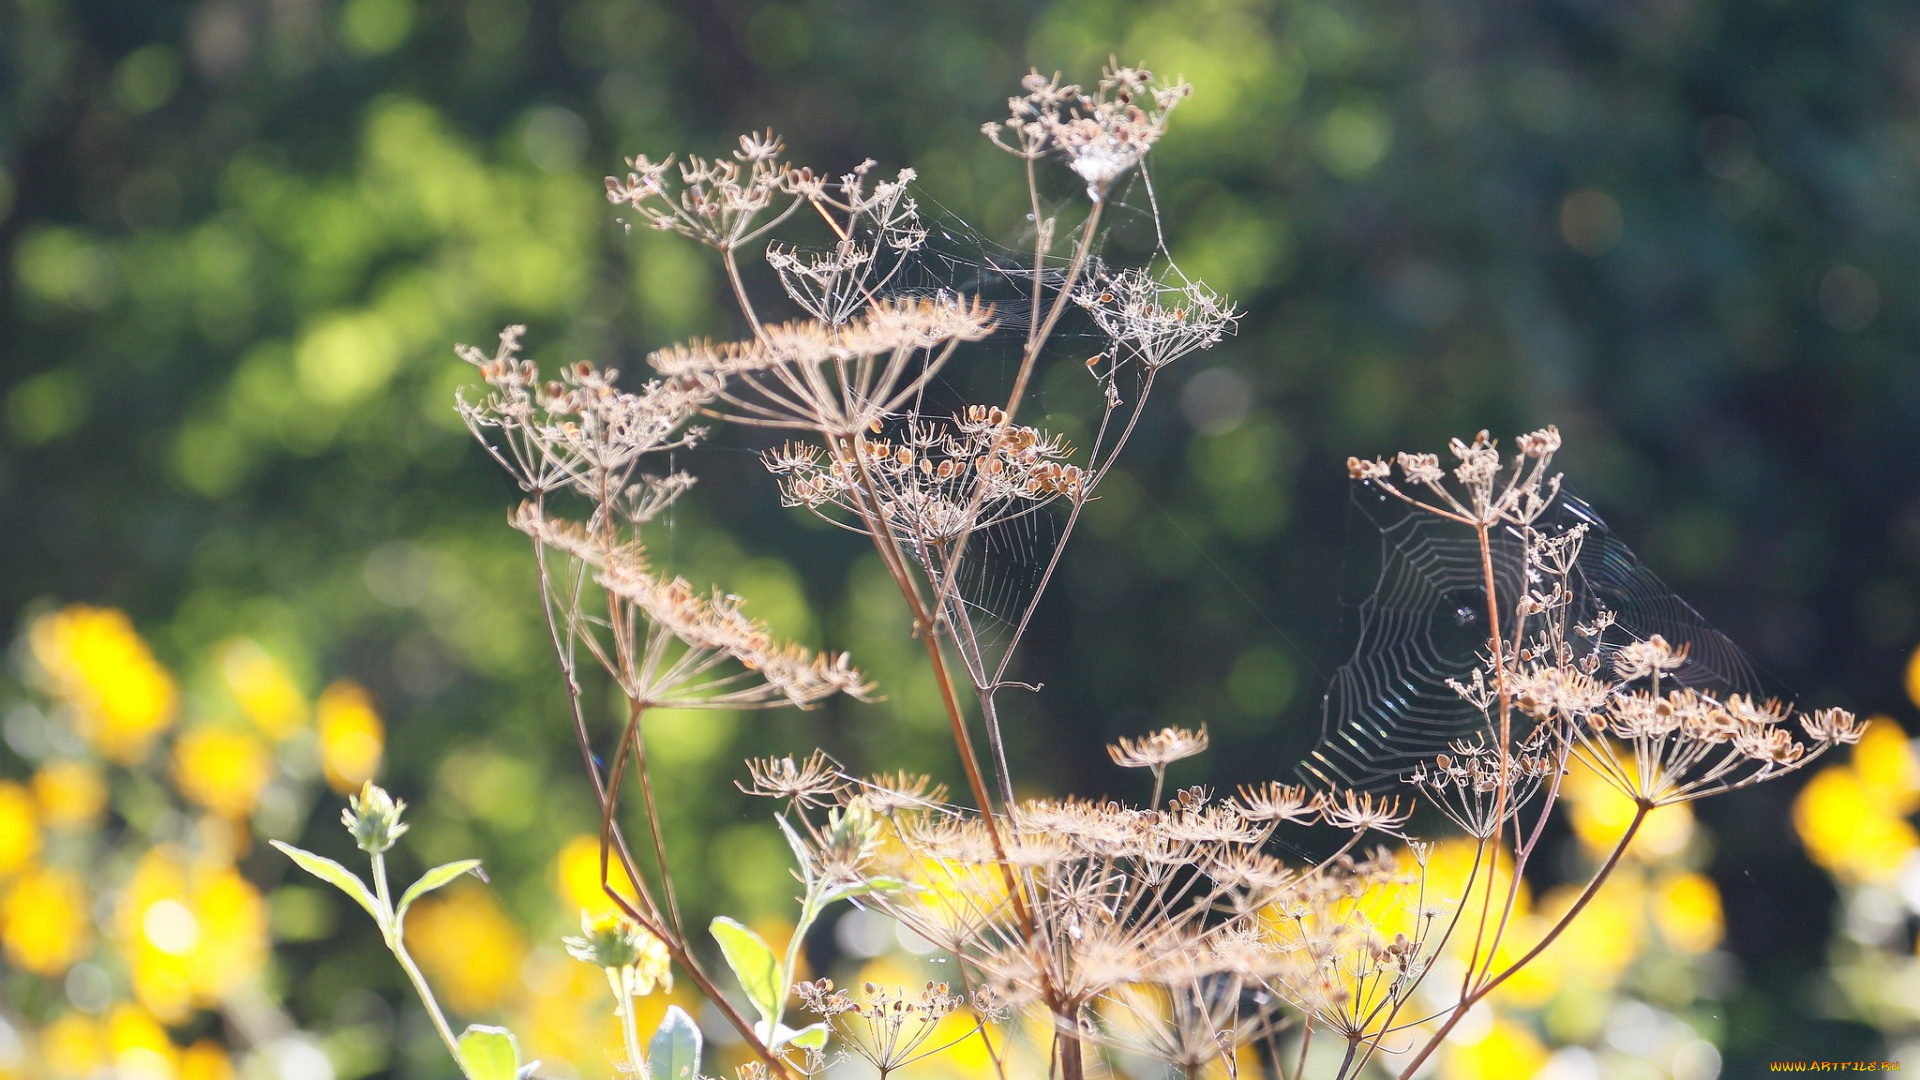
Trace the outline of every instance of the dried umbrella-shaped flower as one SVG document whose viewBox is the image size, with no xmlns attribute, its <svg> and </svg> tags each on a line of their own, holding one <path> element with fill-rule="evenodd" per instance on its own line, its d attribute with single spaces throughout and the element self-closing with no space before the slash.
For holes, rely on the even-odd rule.
<svg viewBox="0 0 1920 1080">
<path fill-rule="evenodd" d="M 1121 738 L 1107 747 L 1109 755 L 1116 765 L 1126 768 L 1149 768 L 1154 778 L 1154 787 L 1148 805 L 1158 805 L 1164 781 L 1165 768 L 1171 763 L 1195 756 L 1205 751 L 1208 745 L 1208 735 L 1204 725 L 1196 732 L 1171 726 L 1139 739 Z"/>
</svg>

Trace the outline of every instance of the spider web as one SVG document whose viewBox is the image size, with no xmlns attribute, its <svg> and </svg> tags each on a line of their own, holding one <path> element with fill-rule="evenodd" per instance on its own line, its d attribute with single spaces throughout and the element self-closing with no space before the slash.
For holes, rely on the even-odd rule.
<svg viewBox="0 0 1920 1080">
<path fill-rule="evenodd" d="M 1381 568 L 1372 592 L 1359 606 L 1359 638 L 1352 657 L 1335 672 L 1324 699 L 1321 740 L 1297 769 L 1304 780 L 1365 790 L 1397 788 L 1401 776 L 1454 740 L 1487 731 L 1487 719 L 1448 684 L 1450 679 L 1468 683 L 1490 654 L 1484 567 L 1477 539 L 1469 529 L 1414 508 L 1382 492 L 1356 485 L 1352 502 L 1380 533 Z M 1573 647 L 1599 653 L 1604 666 L 1623 645 L 1657 634 L 1688 651 L 1685 664 L 1664 678 L 1717 699 L 1736 693 L 1764 697 L 1761 678 L 1747 655 L 1658 579 L 1586 503 L 1563 493 L 1533 527 L 1549 538 L 1584 525 L 1587 533 L 1568 585 L 1573 594 L 1568 624 L 1589 622 L 1602 611 L 1614 613 L 1615 623 L 1595 639 L 1569 634 Z M 1491 536 L 1490 554 L 1496 594 L 1508 609 L 1527 585 L 1526 543 L 1519 529 L 1508 526 Z M 1503 609 L 1503 633 L 1511 632 L 1511 611 Z"/>
</svg>

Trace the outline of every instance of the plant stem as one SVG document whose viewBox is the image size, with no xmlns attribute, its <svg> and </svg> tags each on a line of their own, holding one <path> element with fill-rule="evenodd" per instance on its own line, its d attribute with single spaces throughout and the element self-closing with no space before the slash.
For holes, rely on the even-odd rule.
<svg viewBox="0 0 1920 1080">
<path fill-rule="evenodd" d="M 634 1002 L 624 971 L 608 970 L 608 976 L 618 1000 L 622 1031 L 628 1057 L 636 1078 L 643 1080 L 649 1075 L 648 1065 L 640 1047 L 637 1025 L 633 1014 Z"/>
<path fill-rule="evenodd" d="M 1487 981 L 1463 997 L 1440 1027 L 1400 1073 L 1399 1080 L 1409 1080 L 1473 1005 L 1549 947 L 1591 900 L 1616 867 L 1636 834 L 1650 808 L 1642 803 L 1620 840 L 1578 898 L 1536 945 L 1499 975 Z"/>
<path fill-rule="evenodd" d="M 451 1028 L 424 976 L 406 949 L 403 938 L 403 928 L 395 914 L 391 899 L 383 853 L 372 853 L 371 858 L 376 894 L 382 915 L 380 920 L 386 943 L 408 977 L 426 1009 L 435 1028 L 463 1076 L 468 1074 Z"/>
</svg>

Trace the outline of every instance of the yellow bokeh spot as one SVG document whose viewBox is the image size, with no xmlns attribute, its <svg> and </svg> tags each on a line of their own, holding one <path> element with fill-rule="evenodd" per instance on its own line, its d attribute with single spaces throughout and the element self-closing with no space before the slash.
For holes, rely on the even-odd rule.
<svg viewBox="0 0 1920 1080">
<path fill-rule="evenodd" d="M 236 1072 L 228 1053 L 222 1045 L 210 1039 L 201 1039 L 180 1053 L 176 1080 L 234 1080 Z"/>
<path fill-rule="evenodd" d="M 1566 969 L 1562 954 L 1550 947 L 1501 983 L 1494 993 L 1494 1000 L 1502 1004 L 1529 1009 L 1539 1008 L 1554 998 L 1563 985 Z M 1546 921 L 1532 914 L 1514 918 L 1495 950 L 1495 961 L 1490 970 L 1497 974 L 1512 969 L 1540 939 L 1549 927 Z M 1459 953 L 1464 957 L 1468 949 L 1462 948 Z"/>
<path fill-rule="evenodd" d="M 1653 901 L 1653 917 L 1662 935 L 1670 945 L 1684 952 L 1701 953 L 1717 947 L 1724 935 L 1724 917 L 1720 894 L 1711 879 L 1699 873 L 1682 873 L 1666 877 L 1656 885 Z"/>
<path fill-rule="evenodd" d="M 1547 1062 L 1548 1052 L 1539 1040 L 1526 1028 L 1504 1017 L 1495 1020 L 1485 1034 L 1473 1041 L 1448 1042 L 1441 1071 L 1448 1080 L 1531 1080 Z"/>
<path fill-rule="evenodd" d="M 1615 985 L 1646 945 L 1645 888 L 1635 875 L 1615 873 L 1542 956 L 1552 956 L 1568 972 L 1577 972 L 1582 983 L 1606 988 Z M 1539 910 L 1549 924 L 1559 919 L 1582 890 L 1579 886 L 1563 885 L 1543 895 Z"/>
<path fill-rule="evenodd" d="M 105 809 L 108 797 L 107 784 L 99 769 L 87 762 L 74 760 L 48 762 L 37 771 L 32 780 L 33 794 L 47 825 L 58 828 L 83 827 L 92 824 Z"/>
<path fill-rule="evenodd" d="M 0 880 L 19 872 L 30 864 L 41 850 L 41 836 L 34 799 L 20 784 L 0 780 Z"/>
<path fill-rule="evenodd" d="M 1853 751 L 1852 766 L 1868 796 L 1885 813 L 1891 816 L 1904 817 L 1920 807 L 1920 762 L 1906 733 L 1897 722 L 1886 716 L 1877 716 L 1870 719 L 1868 728 Z"/>
<path fill-rule="evenodd" d="M 178 1071 L 178 1052 L 169 1038 L 166 1031 L 152 1015 L 136 1006 L 123 1004 L 114 1008 L 107 1021 L 108 1046 L 115 1065 L 116 1076 L 136 1080 L 174 1080 Z"/>
<path fill-rule="evenodd" d="M 42 1063 L 51 1075 L 62 1077 L 90 1076 L 110 1062 L 107 1035 L 102 1022 L 78 1012 L 67 1012 L 41 1030 L 40 1053 Z"/>
<path fill-rule="evenodd" d="M 1635 801 L 1608 782 L 1603 775 L 1578 758 L 1569 764 L 1569 771 L 1562 784 L 1562 794 L 1570 808 L 1571 826 L 1587 850 L 1599 857 L 1611 852 L 1632 822 L 1636 807 Z M 1679 855 L 1694 834 L 1694 819 L 1690 806 L 1683 803 L 1656 807 L 1646 815 L 1627 853 L 1651 862 Z"/>
<path fill-rule="evenodd" d="M 232 639 L 220 646 L 218 652 L 218 667 L 228 690 L 249 720 L 270 738 L 277 741 L 287 737 L 304 726 L 309 716 L 306 699 L 286 669 L 258 644 L 248 639 Z"/>
<path fill-rule="evenodd" d="M 585 834 L 570 839 L 562 848 L 555 863 L 557 889 L 565 907 L 583 910 L 597 917 L 617 911 L 617 907 L 604 891 L 601 884 L 599 841 L 597 835 Z M 610 853 L 609 878 L 626 898 L 633 899 L 637 897 L 630 878 L 619 863 L 617 854 Z"/>
<path fill-rule="evenodd" d="M 0 909 L 0 936 L 7 958 L 15 967 L 47 977 L 59 976 L 86 954 L 91 938 L 90 912 L 85 887 L 78 875 L 63 869 L 40 867 L 16 880 Z"/>
<path fill-rule="evenodd" d="M 622 1043 L 618 1018 L 613 1014 L 611 989 L 604 972 L 554 951 L 546 951 L 529 962 L 526 979 L 530 991 L 525 1011 L 514 1017 L 510 1026 L 523 1041 L 523 1056 L 550 1061 L 606 1062 Z M 636 1017 L 640 1032 L 652 1032 L 670 999 L 667 995 L 655 995 L 636 1002 Z M 682 1005 L 697 1013 L 698 1006 L 684 1000 Z"/>
<path fill-rule="evenodd" d="M 523 990 L 522 969 L 528 948 L 520 930 L 485 888 L 456 888 L 415 905 L 408 916 L 405 940 L 435 986 L 441 988 L 447 1005 L 455 1012 L 472 1013 L 496 1009 Z"/>
<path fill-rule="evenodd" d="M 328 783 L 337 793 L 354 793 L 377 772 L 384 750 L 384 727 L 368 692 L 356 683 L 342 679 L 328 686 L 318 701 L 317 722 L 323 769 Z"/>
<path fill-rule="evenodd" d="M 263 789 L 273 778 L 276 765 L 270 748 L 251 732 L 207 727 L 190 731 L 176 742 L 173 755 L 175 781 L 181 793 L 192 801 L 228 818 L 243 818 L 251 814 Z"/>
<path fill-rule="evenodd" d="M 1910 822 L 1891 814 L 1851 766 L 1830 766 L 1817 773 L 1796 798 L 1793 808 L 1794 824 L 1810 857 L 1845 883 L 1889 882 L 1898 875 L 1907 856 L 1920 845 L 1920 837 Z"/>
<path fill-rule="evenodd" d="M 1920 708 L 1920 648 L 1916 648 L 1909 661 L 1906 670 L 1906 690 L 1909 698 L 1916 706 Z"/>
<path fill-rule="evenodd" d="M 144 1007 L 165 1023 L 176 1024 L 186 1020 L 194 1008 L 214 1006 L 231 992 L 257 978 L 265 968 L 268 950 L 266 905 L 255 888 L 225 862 L 191 864 L 175 849 L 163 845 L 146 852 L 122 893 L 118 919 L 135 996 Z"/>
<path fill-rule="evenodd" d="M 124 765 L 140 761 L 153 739 L 172 723 L 178 703 L 178 689 L 172 676 L 159 664 L 124 612 L 72 605 L 36 619 L 28 633 L 31 653 L 50 683 L 50 689 L 74 708 L 79 735 L 111 759 Z"/>
</svg>

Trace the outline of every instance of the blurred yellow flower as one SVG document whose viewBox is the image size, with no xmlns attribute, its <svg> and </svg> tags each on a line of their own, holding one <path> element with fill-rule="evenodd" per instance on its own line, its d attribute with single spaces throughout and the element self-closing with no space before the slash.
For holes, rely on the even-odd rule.
<svg viewBox="0 0 1920 1080">
<path fill-rule="evenodd" d="M 82 1013 L 68 1011 L 42 1029 L 40 1039 L 40 1056 L 43 1065 L 51 1076 L 64 1078 L 88 1076 L 109 1063 L 107 1035 L 101 1022 Z"/>
<path fill-rule="evenodd" d="M 597 917 L 614 913 L 619 908 L 608 898 L 601 885 L 598 835 L 582 833 L 567 841 L 556 858 L 555 868 L 557 890 L 565 906 L 580 909 Z M 616 857 L 609 865 L 609 878 L 625 896 L 636 897 L 630 877 L 626 875 Z"/>
<path fill-rule="evenodd" d="M 231 866 L 222 863 L 190 865 L 177 850 L 163 846 L 146 852 L 124 890 L 119 911 L 120 932 L 136 997 L 152 1013 L 169 1024 L 185 1021 L 195 1007 L 210 1007 L 263 972 L 268 953 L 267 910 L 258 892 Z"/>
<path fill-rule="evenodd" d="M 1615 847 L 1631 823 L 1636 803 L 1589 766 L 1577 759 L 1569 763 L 1569 771 L 1562 784 L 1562 794 L 1570 808 L 1571 826 L 1587 850 L 1602 858 Z M 1652 862 L 1676 855 L 1684 849 L 1694 833 L 1694 819 L 1690 806 L 1680 803 L 1655 808 L 1646 816 L 1627 854 Z"/>
<path fill-rule="evenodd" d="M 407 944 L 453 1011 L 465 1014 L 494 1010 L 523 990 L 522 969 L 528 949 L 521 932 L 485 888 L 456 888 L 416 904 L 410 911 L 406 933 Z"/>
<path fill-rule="evenodd" d="M 177 1075 L 178 1053 L 164 1029 L 152 1015 L 134 1005 L 122 1004 L 113 1009 L 107 1021 L 108 1045 L 115 1068 L 115 1076 L 133 1080 L 173 1080 Z"/>
<path fill-rule="evenodd" d="M 1531 1080 L 1547 1062 L 1548 1051 L 1527 1028 L 1503 1017 L 1494 1020 L 1483 1036 L 1474 1040 L 1448 1041 L 1441 1072 L 1451 1080 Z"/>
<path fill-rule="evenodd" d="M 180 793 L 195 803 L 230 818 L 246 818 L 255 807 L 261 792 L 272 779 L 277 765 L 269 747 L 251 732 L 204 727 L 187 732 L 176 741 L 173 752 L 173 774 Z"/>
<path fill-rule="evenodd" d="M 59 976 L 86 953 L 91 937 L 90 913 L 85 887 L 79 876 L 61 868 L 42 867 L 28 872 L 15 882 L 0 909 L 0 936 L 7 957 L 14 966 L 47 977 Z"/>
<path fill-rule="evenodd" d="M 1550 947 L 1521 968 L 1496 989 L 1494 1000 L 1500 1004 L 1524 1008 L 1539 1008 L 1552 999 L 1562 987 L 1567 966 L 1560 951 Z M 1524 956 L 1542 937 L 1550 924 L 1536 915 L 1520 914 L 1513 920 L 1497 946 L 1491 971 L 1498 973 L 1509 969 Z M 1471 933 L 1456 931 L 1455 952 L 1464 959 L 1471 951 Z"/>
<path fill-rule="evenodd" d="M 234 1080 L 236 1072 L 227 1050 L 219 1043 L 210 1039 L 203 1039 L 196 1042 L 180 1053 L 176 1080 Z"/>
<path fill-rule="evenodd" d="M 45 821 L 52 827 L 82 827 L 92 824 L 106 807 L 108 792 L 106 781 L 98 768 L 86 761 L 63 760 L 45 763 L 32 778 L 32 789 Z"/>
<path fill-rule="evenodd" d="M 0 780 L 0 880 L 26 868 L 41 850 L 41 837 L 34 800 L 20 784 Z"/>
<path fill-rule="evenodd" d="M 261 731 L 275 741 L 284 739 L 306 724 L 308 717 L 308 705 L 298 686 L 285 669 L 256 642 L 236 637 L 222 644 L 217 653 L 218 665 L 225 684 L 245 715 Z"/>
<path fill-rule="evenodd" d="M 1698 873 L 1681 873 L 1669 876 L 1657 883 L 1653 900 L 1653 917 L 1662 935 L 1670 945 L 1684 952 L 1699 953 L 1711 950 L 1721 942 L 1724 934 L 1724 919 L 1720 893 L 1710 878 Z"/>
<path fill-rule="evenodd" d="M 356 683 L 342 679 L 328 686 L 318 701 L 318 728 L 323 770 L 329 785 L 340 794 L 355 792 L 376 774 L 384 749 L 384 728 L 368 693 Z"/>
<path fill-rule="evenodd" d="M 1604 987 L 1616 986 L 1628 967 L 1641 954 L 1647 942 L 1644 886 L 1635 875 L 1614 873 L 1544 955 L 1553 955 L 1566 972 L 1577 972 L 1580 980 L 1588 985 Z M 1559 919 L 1581 891 L 1582 886 L 1569 884 L 1556 888 L 1543 895 L 1538 910 L 1548 926 Z"/>
<path fill-rule="evenodd" d="M 548 948 L 535 954 L 526 965 L 526 981 L 529 991 L 524 1009 L 509 1026 L 524 1040 L 524 1053 L 526 1057 L 581 1064 L 606 1062 L 621 1044 L 620 1024 L 609 1004 L 608 984 L 604 974 Z M 666 995 L 658 995 L 636 1002 L 636 1019 L 640 1031 L 652 1032 L 669 999 Z"/>
<path fill-rule="evenodd" d="M 1905 678 L 1906 690 L 1909 698 L 1916 706 L 1920 708 L 1920 648 L 1916 648 L 1910 658 L 1906 669 Z"/>
<path fill-rule="evenodd" d="M 159 664 L 124 612 L 75 604 L 36 619 L 28 633 L 32 655 L 49 680 L 51 690 L 74 707 L 79 734 L 109 758 L 123 765 L 141 760 L 152 740 L 172 722 L 178 702 L 178 689 L 172 676 Z"/>
<path fill-rule="evenodd" d="M 1896 878 L 1908 854 L 1920 846 L 1920 836 L 1906 819 L 1888 813 L 1884 798 L 1867 785 L 1854 768 L 1842 765 L 1821 769 L 1798 795 L 1793 806 L 1794 824 L 1810 857 L 1845 883 L 1886 882 Z"/>
<path fill-rule="evenodd" d="M 1903 817 L 1920 808 L 1920 762 L 1905 731 L 1891 717 L 1875 716 L 1852 753 L 1851 764 L 1868 796 L 1882 812 L 1890 816 Z"/>
</svg>

